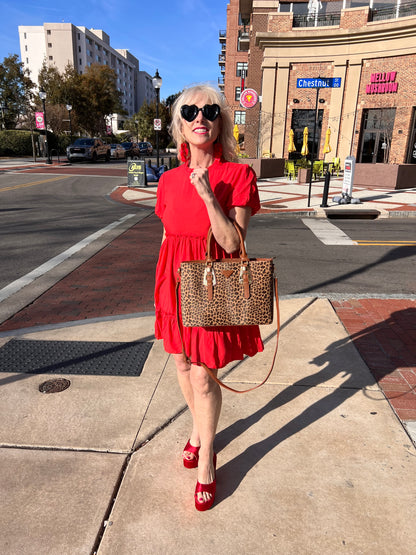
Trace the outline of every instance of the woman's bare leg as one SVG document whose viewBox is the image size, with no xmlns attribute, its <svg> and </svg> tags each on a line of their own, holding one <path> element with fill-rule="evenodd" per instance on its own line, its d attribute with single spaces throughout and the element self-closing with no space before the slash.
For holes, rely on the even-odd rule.
<svg viewBox="0 0 416 555">
<path fill-rule="evenodd" d="M 220 414 L 222 402 L 222 395 L 219 387 L 209 376 L 203 367 L 192 365 L 190 373 L 190 383 L 192 387 L 193 397 L 193 414 L 196 426 L 199 433 L 200 445 L 198 469 L 198 481 L 202 484 L 208 484 L 214 481 L 215 475 L 213 460 L 214 451 L 213 446 Z M 209 493 L 199 493 L 199 502 L 208 501 L 211 496 Z"/>
<path fill-rule="evenodd" d="M 200 446 L 200 439 L 194 412 L 194 394 L 190 379 L 191 365 L 187 363 L 183 355 L 181 354 L 175 354 L 173 355 L 177 371 L 178 380 L 182 393 L 191 413 L 193 421 L 193 426 L 190 441 L 191 445 L 198 447 Z M 196 457 L 192 452 L 184 452 L 184 458 L 191 460 Z"/>
</svg>

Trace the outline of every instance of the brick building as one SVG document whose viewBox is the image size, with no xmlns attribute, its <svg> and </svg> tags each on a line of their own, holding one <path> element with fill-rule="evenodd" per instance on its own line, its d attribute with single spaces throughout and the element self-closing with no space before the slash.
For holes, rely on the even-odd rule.
<svg viewBox="0 0 416 555">
<path fill-rule="evenodd" d="M 326 130 L 331 129 L 331 152 L 326 159 L 354 155 L 359 163 L 416 163 L 416 2 L 377 0 L 309 0 L 309 2 L 268 0 L 231 0 L 227 12 L 227 51 L 224 92 L 233 109 L 238 111 L 233 95 L 233 85 L 228 83 L 228 59 L 232 70 L 235 61 L 230 51 L 235 40 L 229 44 L 228 18 L 236 19 L 235 6 L 238 2 L 239 22 L 245 21 L 249 33 L 248 70 L 245 85 L 259 92 L 261 102 L 245 112 L 245 150 L 251 156 L 261 156 L 265 153 L 270 153 L 279 158 L 288 158 L 289 131 L 293 128 L 298 158 L 302 147 L 304 126 L 309 128 L 309 152 L 322 159 Z"/>
</svg>

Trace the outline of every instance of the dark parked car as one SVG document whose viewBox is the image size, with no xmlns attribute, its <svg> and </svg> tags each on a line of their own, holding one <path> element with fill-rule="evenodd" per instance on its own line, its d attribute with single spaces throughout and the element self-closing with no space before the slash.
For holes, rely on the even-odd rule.
<svg viewBox="0 0 416 555">
<path fill-rule="evenodd" d="M 140 156 L 140 150 L 136 142 L 124 142 L 120 145 L 125 149 L 126 155 L 126 157 L 137 158 Z"/>
<path fill-rule="evenodd" d="M 153 147 L 152 147 L 151 143 L 144 141 L 138 143 L 138 147 L 140 152 L 140 154 L 149 155 L 151 155 L 153 151 Z"/>
<path fill-rule="evenodd" d="M 109 144 L 105 144 L 101 139 L 93 138 L 77 138 L 72 145 L 67 146 L 67 156 L 69 163 L 78 160 L 85 160 L 95 162 L 99 159 L 104 159 L 107 163 L 110 159 L 111 152 Z"/>
</svg>

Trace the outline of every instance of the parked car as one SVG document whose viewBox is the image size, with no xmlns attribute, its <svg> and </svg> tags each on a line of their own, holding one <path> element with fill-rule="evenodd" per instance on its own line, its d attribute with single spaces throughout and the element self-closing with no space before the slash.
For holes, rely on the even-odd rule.
<svg viewBox="0 0 416 555">
<path fill-rule="evenodd" d="M 125 158 L 126 156 L 126 151 L 122 146 L 121 144 L 112 144 L 110 145 L 111 149 L 111 158 L 116 159 Z"/>
<path fill-rule="evenodd" d="M 109 144 L 105 144 L 101 139 L 95 138 L 77 138 L 72 144 L 67 147 L 67 157 L 69 162 L 72 162 L 80 160 L 85 160 L 95 162 L 99 159 L 104 159 L 107 163 L 110 159 L 111 155 L 111 148 Z"/>
<path fill-rule="evenodd" d="M 127 157 L 135 158 L 136 157 L 138 158 L 140 155 L 140 150 L 136 142 L 124 142 L 120 144 L 124 149 Z"/>
<path fill-rule="evenodd" d="M 144 141 L 138 143 L 138 147 L 140 152 L 140 154 L 149 155 L 151 155 L 153 151 L 153 147 L 152 147 L 151 143 Z"/>
</svg>

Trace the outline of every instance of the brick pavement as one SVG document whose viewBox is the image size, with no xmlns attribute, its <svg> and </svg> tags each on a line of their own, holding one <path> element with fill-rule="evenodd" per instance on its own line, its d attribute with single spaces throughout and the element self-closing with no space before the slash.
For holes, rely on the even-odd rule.
<svg viewBox="0 0 416 555">
<path fill-rule="evenodd" d="M 342 301 L 333 301 L 332 304 L 358 351 L 380 386 L 398 417 L 405 421 L 416 421 L 416 300 L 400 299 L 350 299 Z"/>
<path fill-rule="evenodd" d="M 158 251 L 162 235 L 162 228 L 159 218 L 152 214 L 119 236 L 95 255 L 60 281 L 31 304 L 0 325 L 0 332 L 27 327 L 67 322 L 85 319 L 152 311 L 154 310 L 153 300 L 154 280 Z"/>
</svg>

